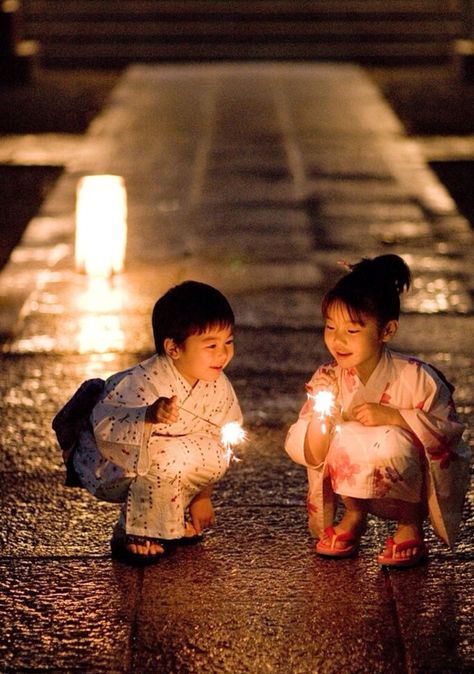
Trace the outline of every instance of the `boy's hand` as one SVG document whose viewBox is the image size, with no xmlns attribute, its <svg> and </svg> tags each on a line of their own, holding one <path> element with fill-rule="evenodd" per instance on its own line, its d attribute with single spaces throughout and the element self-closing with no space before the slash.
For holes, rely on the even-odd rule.
<svg viewBox="0 0 474 674">
<path fill-rule="evenodd" d="M 210 527 L 214 524 L 215 520 L 214 508 L 213 508 L 210 496 L 205 492 L 200 494 L 199 494 L 194 498 L 189 507 L 189 512 L 191 517 L 191 521 L 197 535 L 199 535 L 206 529 Z"/>
<path fill-rule="evenodd" d="M 179 417 L 177 396 L 173 396 L 170 398 L 162 397 L 158 398 L 155 402 L 148 406 L 146 413 L 146 421 L 155 424 L 162 423 L 167 424 L 171 424 L 177 421 Z"/>
</svg>

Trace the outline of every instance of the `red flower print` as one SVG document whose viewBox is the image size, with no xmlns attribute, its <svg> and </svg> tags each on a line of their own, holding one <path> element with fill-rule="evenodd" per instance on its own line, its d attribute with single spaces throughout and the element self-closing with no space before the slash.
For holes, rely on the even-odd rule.
<svg viewBox="0 0 474 674">
<path fill-rule="evenodd" d="M 336 492 L 341 483 L 346 482 L 351 486 L 355 486 L 355 475 L 360 472 L 360 466 L 357 464 L 352 464 L 348 453 L 344 450 L 340 450 L 330 461 L 329 468 L 334 491 L 335 489 Z"/>
<path fill-rule="evenodd" d="M 448 469 L 452 461 L 456 461 L 458 459 L 458 455 L 445 445 L 440 445 L 435 449 L 429 450 L 430 457 L 432 461 L 439 461 L 439 467 L 442 469 Z"/>
<path fill-rule="evenodd" d="M 350 394 L 356 387 L 357 382 L 356 377 L 356 372 L 354 368 L 348 368 L 343 370 L 343 375 L 345 383 Z"/>
<path fill-rule="evenodd" d="M 387 467 L 383 468 L 374 468 L 374 490 L 377 498 L 382 498 L 389 492 L 393 484 L 399 481 L 403 481 L 402 477 L 397 470 L 391 467 Z"/>
<path fill-rule="evenodd" d="M 379 404 L 389 404 L 391 397 L 388 393 L 389 385 L 390 387 L 390 382 L 387 382 L 379 402 L 381 403 Z"/>
</svg>

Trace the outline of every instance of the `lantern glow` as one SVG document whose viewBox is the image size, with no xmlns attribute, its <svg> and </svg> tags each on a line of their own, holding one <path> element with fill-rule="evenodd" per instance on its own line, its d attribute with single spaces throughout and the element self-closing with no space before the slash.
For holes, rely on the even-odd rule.
<svg viewBox="0 0 474 674">
<path fill-rule="evenodd" d="M 77 186 L 75 255 L 76 269 L 90 276 L 107 277 L 122 271 L 124 265 L 127 231 L 127 203 L 125 185 L 122 177 L 114 175 L 94 175 L 81 178 Z"/>
</svg>

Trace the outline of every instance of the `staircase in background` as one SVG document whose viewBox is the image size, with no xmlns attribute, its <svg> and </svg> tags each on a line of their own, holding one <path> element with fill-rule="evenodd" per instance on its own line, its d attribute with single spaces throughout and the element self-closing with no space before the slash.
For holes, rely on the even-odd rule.
<svg viewBox="0 0 474 674">
<path fill-rule="evenodd" d="M 236 60 L 274 59 L 287 60 L 348 60 L 366 64 L 392 64 L 438 63 L 446 61 L 451 55 L 453 41 L 461 35 L 461 0 L 332 0 L 310 1 L 286 0 L 129 0 L 23 0 L 24 29 L 28 37 L 41 42 L 42 64 L 47 67 L 90 67 L 105 68 L 122 67 L 131 62 L 142 62 L 227 59 Z"/>
</svg>

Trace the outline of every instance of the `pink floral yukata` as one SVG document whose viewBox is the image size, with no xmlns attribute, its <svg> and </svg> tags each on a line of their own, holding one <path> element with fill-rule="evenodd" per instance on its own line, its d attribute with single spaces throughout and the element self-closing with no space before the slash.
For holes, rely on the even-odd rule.
<svg viewBox="0 0 474 674">
<path fill-rule="evenodd" d="M 107 380 L 102 398 L 93 409 L 90 426 L 82 431 L 74 453 L 74 467 L 83 485 L 100 500 L 124 503 L 123 514 L 127 534 L 167 539 L 181 538 L 185 533 L 185 511 L 192 499 L 206 487 L 222 478 L 229 465 L 220 440 L 220 427 L 228 422 L 243 420 L 235 392 L 223 372 L 216 381 L 211 383 L 200 380 L 192 387 L 179 373 L 167 357 L 154 356 L 136 366 L 114 375 Z M 172 424 L 145 424 L 145 408 L 161 396 L 169 397 L 178 395 L 179 420 Z"/>
<path fill-rule="evenodd" d="M 461 517 L 462 506 L 468 484 L 470 451 L 462 439 L 464 428 L 457 418 L 450 388 L 434 369 L 417 359 L 385 348 L 378 364 L 365 386 L 359 379 L 354 369 L 343 369 L 335 363 L 322 366 L 314 376 L 322 370 L 334 370 L 339 390 L 336 404 L 342 409 L 342 422 L 333 433 L 325 462 L 317 467 L 309 466 L 304 459 L 304 441 L 308 424 L 312 415 L 312 401 L 308 400 L 301 410 L 298 420 L 289 428 L 285 449 L 294 461 L 307 466 L 309 487 L 308 494 L 309 530 L 317 537 L 325 527 L 333 525 L 335 494 L 363 499 L 397 499 L 415 503 L 427 498 L 430 518 L 435 531 L 448 545 L 453 545 Z M 413 432 L 392 425 L 368 427 L 354 420 L 351 409 L 364 402 L 384 404 L 398 409 Z"/>
</svg>

